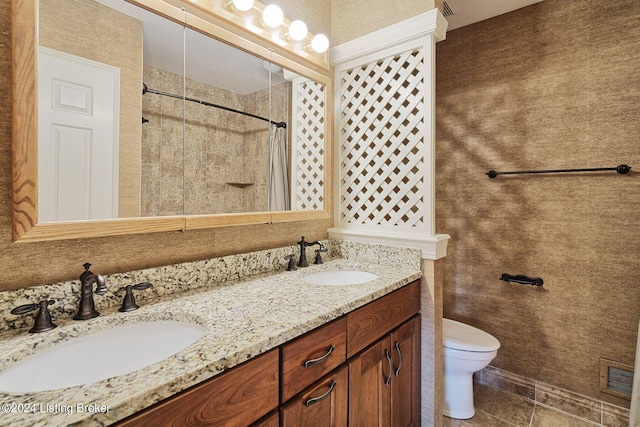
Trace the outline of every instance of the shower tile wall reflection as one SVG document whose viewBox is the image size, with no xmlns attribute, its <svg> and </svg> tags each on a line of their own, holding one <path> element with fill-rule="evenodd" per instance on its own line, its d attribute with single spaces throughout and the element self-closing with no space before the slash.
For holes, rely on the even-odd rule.
<svg viewBox="0 0 640 427">
<path fill-rule="evenodd" d="M 182 119 L 183 109 L 181 100 L 148 93 L 142 96 L 142 113 L 143 121 L 149 120 L 142 125 L 142 143 L 141 162 L 142 166 L 141 183 L 141 216 L 176 215 L 182 214 L 183 185 L 182 180 L 183 175 L 182 148 L 183 132 Z M 182 95 L 183 89 L 182 77 L 156 69 L 144 67 L 144 81 L 150 89 L 160 90 L 177 95 Z"/>
<path fill-rule="evenodd" d="M 269 126 L 265 121 L 188 101 L 184 106 L 181 100 L 149 93 L 143 96 L 143 118 L 150 120 L 142 126 L 142 216 L 255 212 L 267 210 L 267 187 L 269 148 Z M 269 118 L 269 89 L 243 95 L 187 79 L 185 96 Z M 162 70 L 145 67 L 145 81 L 150 88 L 181 96 L 183 88 L 182 77 Z M 291 83 L 283 83 L 272 87 L 271 120 L 289 122 L 291 91 Z M 228 183 L 245 183 L 250 185 L 240 188 Z M 186 119 L 183 127 L 183 109 Z"/>
</svg>

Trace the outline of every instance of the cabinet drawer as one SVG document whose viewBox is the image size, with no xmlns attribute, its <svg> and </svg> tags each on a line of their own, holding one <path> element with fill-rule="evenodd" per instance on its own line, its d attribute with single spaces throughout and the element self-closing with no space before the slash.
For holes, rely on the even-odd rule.
<svg viewBox="0 0 640 427">
<path fill-rule="evenodd" d="M 346 361 L 346 318 L 342 317 L 284 345 L 281 348 L 282 379 L 281 383 L 282 397 L 283 403 L 341 364 Z"/>
<path fill-rule="evenodd" d="M 292 400 L 282 407 L 280 419 L 283 427 L 321 426 L 346 427 L 348 414 L 348 366 L 344 365 L 308 388 L 298 397 Z"/>
<path fill-rule="evenodd" d="M 195 386 L 161 402 L 126 419 L 117 424 L 118 427 L 165 426 L 205 426 L 244 427 L 254 422 L 278 406 L 278 350 L 273 350 L 240 365 L 231 370 Z"/>
<path fill-rule="evenodd" d="M 420 292 L 419 281 L 416 281 L 364 306 L 352 312 L 347 314 L 347 357 L 350 358 L 373 342 L 417 313 L 420 308 Z"/>
</svg>

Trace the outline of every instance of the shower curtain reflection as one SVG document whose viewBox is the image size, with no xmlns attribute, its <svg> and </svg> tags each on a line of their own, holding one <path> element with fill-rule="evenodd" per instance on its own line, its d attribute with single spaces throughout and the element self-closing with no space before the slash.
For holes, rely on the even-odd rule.
<svg viewBox="0 0 640 427">
<path fill-rule="evenodd" d="M 290 210 L 290 198 L 288 160 L 288 149 L 286 139 L 286 128 L 278 127 L 271 125 L 270 133 L 269 186 L 268 196 L 269 211 L 279 211 Z"/>
</svg>

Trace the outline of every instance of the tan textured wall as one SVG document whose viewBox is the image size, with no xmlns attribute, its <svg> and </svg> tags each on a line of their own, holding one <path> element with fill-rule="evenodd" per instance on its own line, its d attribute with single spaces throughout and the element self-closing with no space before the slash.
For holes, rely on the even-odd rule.
<svg viewBox="0 0 640 427">
<path fill-rule="evenodd" d="M 503 344 L 492 364 L 509 371 L 626 407 L 628 402 L 599 392 L 599 357 L 633 365 L 640 308 L 640 228 L 640 153 L 638 142 L 640 129 L 640 3 L 635 0 L 601 0 L 579 1 L 547 0 L 530 7 L 448 33 L 446 41 L 437 44 L 437 122 L 436 195 L 437 231 L 452 235 L 445 263 L 444 290 L 444 315 L 486 329 Z M 500 176 L 492 181 L 484 174 L 493 168 L 497 171 L 615 166 L 624 162 L 634 168 L 628 176 L 614 173 L 592 174 Z M 497 280 L 503 272 L 543 277 L 545 283 L 541 289 Z"/>
<path fill-rule="evenodd" d="M 428 11 L 436 7 L 434 0 L 405 0 L 398 2 L 383 0 L 331 0 L 331 45 L 336 46 L 364 35 Z"/>
<path fill-rule="evenodd" d="M 140 88 L 142 87 L 141 75 L 142 63 L 142 22 L 91 0 L 39 0 L 39 35 L 40 45 L 60 51 L 117 67 L 121 70 L 119 169 L 119 217 L 138 217 L 140 210 L 140 165 L 139 161 L 141 125 L 139 117 L 141 106 Z"/>
<path fill-rule="evenodd" d="M 307 24 L 309 31 L 314 34 L 322 33 L 330 37 L 331 31 L 331 0 L 275 0 L 271 1 L 263 1 L 262 4 L 277 4 L 282 8 L 285 17 L 291 21 L 298 19 L 302 20 Z"/>
<path fill-rule="evenodd" d="M 52 242 L 15 244 L 11 242 L 12 175 L 11 170 L 11 110 L 12 88 L 11 55 L 11 0 L 0 0 L 0 110 L 0 289 L 11 289 L 47 283 L 77 279 L 82 270 L 82 264 L 88 261 L 94 264 L 93 271 L 105 274 L 206 258 L 294 244 L 303 235 L 311 240 L 327 237 L 326 229 L 333 225 L 331 219 L 264 225 L 228 227 L 214 229 L 101 238 L 68 240 Z"/>
</svg>

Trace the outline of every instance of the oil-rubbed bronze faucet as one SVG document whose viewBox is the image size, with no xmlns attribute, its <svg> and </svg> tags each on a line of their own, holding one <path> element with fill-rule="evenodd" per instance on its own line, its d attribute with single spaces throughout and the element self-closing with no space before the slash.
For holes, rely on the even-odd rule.
<svg viewBox="0 0 640 427">
<path fill-rule="evenodd" d="M 75 320 L 84 320 L 93 318 L 99 316 L 100 313 L 96 310 L 93 298 L 93 284 L 97 284 L 95 293 L 99 295 L 106 293 L 107 289 L 105 280 L 101 275 L 92 273 L 89 269 L 91 265 L 90 263 L 85 263 L 84 265 L 85 271 L 80 275 L 81 289 L 81 295 L 77 314 L 72 318 Z"/>
<path fill-rule="evenodd" d="M 301 241 L 297 242 L 300 248 L 300 253 L 299 260 L 297 264 L 297 266 L 302 267 L 308 267 L 309 265 L 307 261 L 306 254 L 306 248 L 309 244 L 309 242 L 305 241 L 304 235 L 303 237 L 302 235 Z"/>
<path fill-rule="evenodd" d="M 321 252 L 326 252 L 327 250 L 321 242 L 317 240 L 310 242 L 305 241 L 304 235 L 300 241 L 296 243 L 300 246 L 300 254 L 299 261 L 297 265 L 300 267 L 305 267 L 309 266 L 306 256 L 306 247 L 310 246 L 319 245 L 319 249 L 316 251 L 316 255 L 315 264 L 323 264 L 322 259 L 320 255 Z"/>
</svg>

